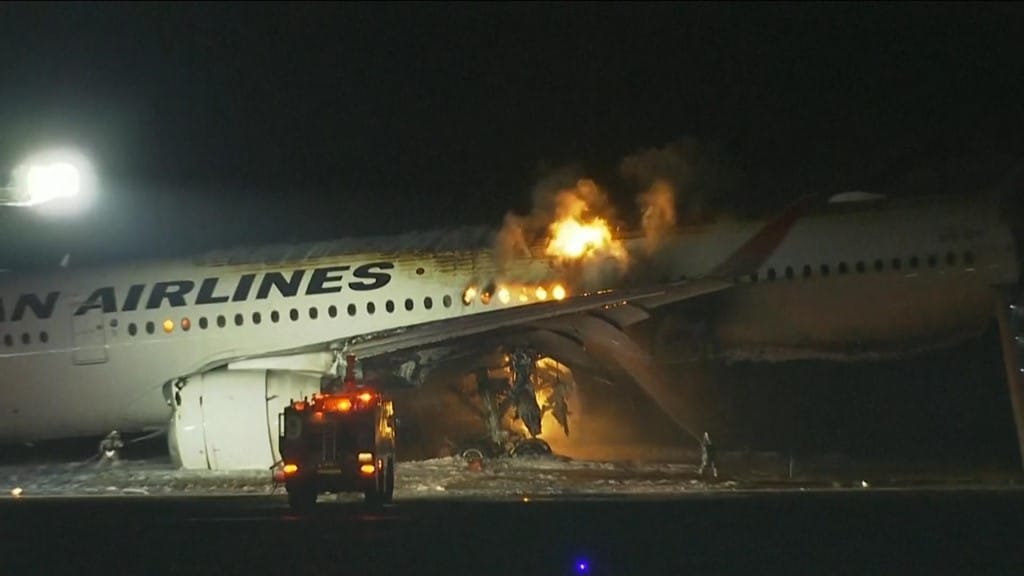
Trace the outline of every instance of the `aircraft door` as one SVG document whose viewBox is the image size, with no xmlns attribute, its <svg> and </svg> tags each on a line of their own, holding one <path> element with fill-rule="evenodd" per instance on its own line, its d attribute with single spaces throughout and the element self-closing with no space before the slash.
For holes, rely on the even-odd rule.
<svg viewBox="0 0 1024 576">
<path fill-rule="evenodd" d="M 104 329 L 104 312 L 98 307 L 90 308 L 81 315 L 74 315 L 79 306 L 75 305 L 72 310 L 72 327 L 73 363 L 80 365 L 105 363 L 108 360 Z"/>
</svg>

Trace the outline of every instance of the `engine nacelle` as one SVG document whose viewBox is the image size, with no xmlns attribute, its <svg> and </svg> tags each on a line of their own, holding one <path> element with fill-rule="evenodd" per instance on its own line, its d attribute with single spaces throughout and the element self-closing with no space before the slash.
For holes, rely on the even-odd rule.
<svg viewBox="0 0 1024 576">
<path fill-rule="evenodd" d="M 278 448 L 278 417 L 290 400 L 310 396 L 320 391 L 320 375 L 286 371 L 242 370 L 219 370 L 192 377 L 171 386 L 169 393 L 173 411 L 168 431 L 168 442 L 172 461 L 182 468 L 220 470 L 267 469 L 280 459 Z"/>
</svg>

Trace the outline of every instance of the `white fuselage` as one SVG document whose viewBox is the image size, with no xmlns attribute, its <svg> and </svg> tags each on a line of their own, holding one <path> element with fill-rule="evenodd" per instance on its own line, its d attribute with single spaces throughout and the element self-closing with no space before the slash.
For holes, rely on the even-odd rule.
<svg viewBox="0 0 1024 576">
<path fill-rule="evenodd" d="M 548 260 L 524 261 L 498 271 L 489 251 L 331 253 L 271 263 L 252 258 L 219 263 L 210 260 L 165 262 L 90 270 L 60 269 L 37 275 L 0 274 L 0 442 L 103 434 L 111 429 L 140 430 L 166 427 L 170 411 L 161 390 L 166 382 L 248 358 L 289 353 L 374 332 L 532 303 L 536 299 L 463 303 L 465 288 L 510 279 L 516 285 L 551 284 L 559 277 L 558 265 Z M 1013 237 L 992 211 L 945 203 L 936 205 L 828 212 L 798 219 L 757 269 L 757 281 L 744 274 L 736 288 L 720 296 L 726 303 L 715 318 L 714 337 L 739 356 L 792 357 L 837 354 L 852 347 L 893 350 L 939 344 L 946 338 L 976 330 L 991 318 L 991 286 L 1017 283 L 1019 273 Z M 765 223 L 720 224 L 682 231 L 666 240 L 653 259 L 660 275 L 669 280 L 710 274 Z M 643 242 L 635 241 L 630 250 L 643 251 Z"/>
</svg>

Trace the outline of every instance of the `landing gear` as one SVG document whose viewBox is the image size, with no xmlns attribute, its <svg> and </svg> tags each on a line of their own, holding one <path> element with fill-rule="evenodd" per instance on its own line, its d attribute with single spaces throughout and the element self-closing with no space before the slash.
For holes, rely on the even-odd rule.
<svg viewBox="0 0 1024 576">
<path fill-rule="evenodd" d="M 510 455 L 515 457 L 522 456 L 543 456 L 550 455 L 552 451 L 548 443 L 538 438 L 525 439 L 512 447 Z"/>
</svg>

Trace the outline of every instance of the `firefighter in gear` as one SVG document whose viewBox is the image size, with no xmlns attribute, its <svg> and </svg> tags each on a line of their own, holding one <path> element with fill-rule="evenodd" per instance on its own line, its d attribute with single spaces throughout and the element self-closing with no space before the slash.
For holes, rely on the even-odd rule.
<svg viewBox="0 0 1024 576">
<path fill-rule="evenodd" d="M 698 472 L 701 477 L 703 477 L 706 469 L 710 467 L 714 478 L 718 478 L 716 459 L 716 450 L 710 438 L 709 434 L 705 432 L 701 440 L 701 464 Z"/>
<path fill-rule="evenodd" d="M 113 465 L 119 462 L 120 450 L 125 446 L 117 430 L 113 430 L 99 443 L 99 465 Z"/>
</svg>

